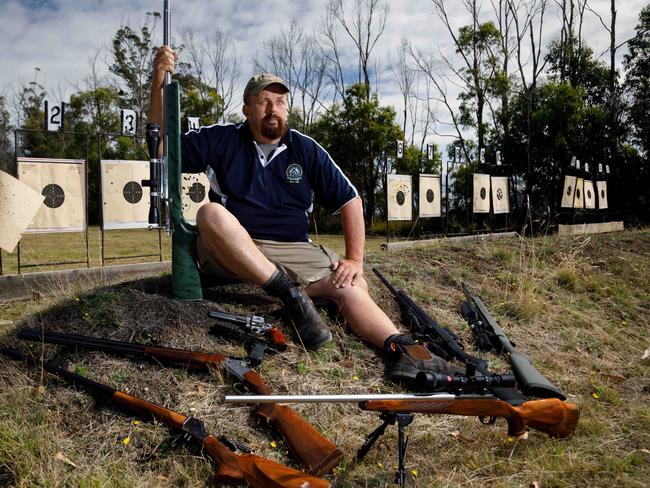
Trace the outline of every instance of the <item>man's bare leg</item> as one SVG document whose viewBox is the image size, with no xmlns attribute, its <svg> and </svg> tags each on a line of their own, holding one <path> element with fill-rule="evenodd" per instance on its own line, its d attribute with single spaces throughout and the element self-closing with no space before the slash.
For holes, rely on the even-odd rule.
<svg viewBox="0 0 650 488">
<path fill-rule="evenodd" d="M 276 265 L 267 259 L 256 246 L 248 233 L 231 213 L 221 205 L 216 203 L 209 203 L 202 206 L 197 213 L 197 222 L 202 246 L 207 250 L 214 261 L 238 277 L 252 282 L 259 285 L 264 285 L 276 270 Z"/>
<path fill-rule="evenodd" d="M 367 282 L 362 278 L 357 278 L 357 284 L 343 288 L 336 288 L 330 276 L 309 285 L 306 290 L 310 296 L 326 298 L 335 302 L 350 328 L 361 338 L 386 352 L 386 375 L 393 381 L 420 391 L 428 390 L 432 386 L 426 383 L 427 376 L 420 376 L 419 372 L 440 372 L 451 375 L 463 372 L 440 358 L 433 356 L 422 344 L 416 344 L 409 335 L 400 333 L 385 313 L 377 306 L 368 293 Z"/>
<path fill-rule="evenodd" d="M 228 210 L 216 203 L 210 203 L 200 207 L 197 217 L 200 243 L 214 261 L 237 277 L 250 281 L 261 286 L 268 293 L 280 299 L 299 339 L 305 347 L 315 349 L 327 343 L 333 336 L 306 293 L 297 287 L 291 278 L 266 257 L 257 247 L 248 233 Z"/>
<path fill-rule="evenodd" d="M 305 290 L 309 296 L 329 299 L 337 305 L 346 322 L 353 332 L 366 341 L 381 349 L 384 347 L 386 339 L 395 334 L 399 334 L 399 331 L 389 318 L 377 305 L 369 295 L 367 283 L 364 278 L 359 279 L 356 285 L 343 288 L 336 288 L 329 276 L 307 286 Z"/>
</svg>

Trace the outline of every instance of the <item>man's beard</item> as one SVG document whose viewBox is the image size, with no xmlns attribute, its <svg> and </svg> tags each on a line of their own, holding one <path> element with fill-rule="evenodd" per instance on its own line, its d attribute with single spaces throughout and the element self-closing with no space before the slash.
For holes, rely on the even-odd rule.
<svg viewBox="0 0 650 488">
<path fill-rule="evenodd" d="M 261 132 L 263 136 L 269 139 L 274 140 L 279 138 L 284 134 L 286 130 L 286 126 L 285 122 L 281 118 L 276 115 L 271 114 L 263 118 L 261 124 Z M 277 121 L 277 125 L 271 125 L 272 119 Z"/>
</svg>

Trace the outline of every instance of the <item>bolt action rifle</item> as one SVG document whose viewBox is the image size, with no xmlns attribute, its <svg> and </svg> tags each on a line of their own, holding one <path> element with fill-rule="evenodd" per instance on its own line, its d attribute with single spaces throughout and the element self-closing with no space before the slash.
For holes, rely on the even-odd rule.
<svg viewBox="0 0 650 488">
<path fill-rule="evenodd" d="M 489 418 L 492 424 L 497 417 L 505 418 L 508 425 L 507 433 L 511 436 L 522 436 L 528 427 L 545 433 L 552 437 L 569 437 L 575 430 L 579 416 L 579 410 L 576 404 L 563 402 L 556 398 L 552 398 L 527 401 L 518 406 L 514 406 L 491 395 L 456 395 L 445 393 L 431 394 L 384 394 L 352 395 L 303 395 L 283 396 L 225 395 L 225 402 L 230 403 L 240 402 L 255 403 L 271 402 L 276 403 L 286 403 L 357 402 L 361 410 L 381 412 L 383 423 L 369 435 L 357 454 L 357 460 L 362 459 L 376 441 L 384 432 L 388 425 L 398 423 L 398 444 L 399 466 L 396 478 L 400 486 L 404 486 L 405 476 L 404 462 L 408 448 L 408 437 L 404 438 L 404 428 L 412 422 L 414 413 L 476 416 L 482 419 Z"/>
<path fill-rule="evenodd" d="M 199 442 L 205 452 L 218 464 L 214 477 L 215 481 L 230 484 L 246 483 L 255 488 L 326 488 L 331 485 L 328 481 L 314 477 L 289 467 L 252 454 L 237 455 L 230 448 L 207 431 L 202 421 L 194 417 L 189 417 L 100 383 L 94 381 L 47 362 L 36 361 L 23 355 L 15 350 L 0 348 L 0 352 L 18 361 L 24 361 L 36 367 L 41 366 L 47 371 L 56 375 L 75 385 L 79 386 L 102 398 L 109 399 L 125 409 L 142 416 L 150 415 L 170 428 L 182 432 Z M 234 446 L 238 443 L 228 443 Z"/>
<path fill-rule="evenodd" d="M 17 333 L 20 339 L 64 345 L 152 359 L 165 363 L 173 363 L 196 369 L 206 369 L 220 365 L 227 371 L 244 384 L 250 392 L 267 395 L 271 393 L 259 373 L 252 369 L 246 359 L 237 359 L 217 354 L 182 350 L 95 338 L 74 334 L 57 333 L 25 328 Z M 296 459 L 312 474 L 319 476 L 330 472 L 342 459 L 342 452 L 310 424 L 289 407 L 283 405 L 265 404 L 258 407 L 256 413 L 257 417 L 272 425 L 284 438 L 289 449 Z"/>
<path fill-rule="evenodd" d="M 402 322 L 411 329 L 413 338 L 424 343 L 431 352 L 445 360 L 455 359 L 464 363 L 467 369 L 466 377 L 475 377 L 477 372 L 486 377 L 496 376 L 487 369 L 487 362 L 483 359 L 467 354 L 457 335 L 447 327 L 442 327 L 420 307 L 402 290 L 397 289 L 375 268 L 371 268 L 374 273 L 386 287 L 398 303 L 402 316 Z M 526 399 L 509 383 L 486 385 L 489 391 L 497 397 L 513 405 L 521 405 Z"/>
<path fill-rule="evenodd" d="M 483 351 L 490 351 L 493 347 L 498 354 L 505 354 L 508 358 L 513 372 L 524 394 L 542 398 L 558 398 L 562 400 L 566 398 L 562 391 L 547 380 L 531 363 L 530 357 L 516 350 L 514 344 L 510 341 L 480 298 L 470 292 L 466 285 L 462 283 L 461 288 L 469 300 L 462 305 L 461 312 L 468 322 L 476 340 L 477 347 Z"/>
</svg>

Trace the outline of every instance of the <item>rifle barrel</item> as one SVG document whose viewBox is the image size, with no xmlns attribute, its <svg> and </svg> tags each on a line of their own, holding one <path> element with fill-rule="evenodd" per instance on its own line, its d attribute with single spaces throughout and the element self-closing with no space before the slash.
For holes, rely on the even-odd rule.
<svg viewBox="0 0 650 488">
<path fill-rule="evenodd" d="M 276 403 L 280 404 L 287 403 L 329 403 L 358 402 L 378 400 L 420 400 L 424 401 L 428 399 L 445 400 L 451 400 L 457 398 L 454 394 L 436 393 L 427 395 L 411 394 L 359 394 L 299 395 L 226 395 L 223 400 L 227 403 Z M 481 398 L 487 397 L 484 395 L 464 395 L 464 397 Z"/>
</svg>

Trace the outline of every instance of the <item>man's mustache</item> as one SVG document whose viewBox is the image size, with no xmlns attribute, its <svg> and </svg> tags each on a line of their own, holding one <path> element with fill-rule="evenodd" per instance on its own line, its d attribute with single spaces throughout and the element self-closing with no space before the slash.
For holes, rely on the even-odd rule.
<svg viewBox="0 0 650 488">
<path fill-rule="evenodd" d="M 276 120 L 277 122 L 281 122 L 281 121 L 280 117 L 274 114 L 270 114 L 261 119 L 265 122 L 268 122 L 272 120 Z"/>
</svg>

